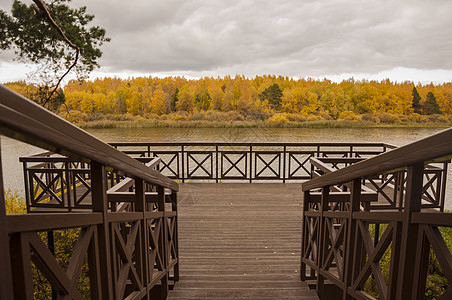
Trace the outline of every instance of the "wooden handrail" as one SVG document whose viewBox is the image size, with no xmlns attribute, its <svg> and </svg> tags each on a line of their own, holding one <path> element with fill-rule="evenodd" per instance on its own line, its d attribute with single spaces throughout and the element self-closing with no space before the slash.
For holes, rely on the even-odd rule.
<svg viewBox="0 0 452 300">
<path fill-rule="evenodd" d="M 308 181 L 302 184 L 302 190 L 305 191 L 330 185 L 348 182 L 354 179 L 380 174 L 384 172 L 403 168 L 409 165 L 413 165 L 419 163 L 427 163 L 439 159 L 449 159 L 452 154 L 452 127 L 431 136 L 407 145 L 354 164 Z"/>
<path fill-rule="evenodd" d="M 161 174 L 157 171 L 145 166 L 136 160 L 112 147 L 86 132 L 20 95 L 5 87 L 0 84 L 0 132 L 5 135 L 53 152 L 61 154 L 70 158 L 88 162 L 95 161 L 113 169 L 121 170 L 130 176 L 135 176 L 141 178 L 150 183 L 162 186 L 177 191 L 179 187 L 176 182 Z"/>
<path fill-rule="evenodd" d="M 155 147 L 164 146 L 215 146 L 242 147 L 240 146 L 247 147 L 252 146 L 256 147 L 285 146 L 290 147 L 309 146 L 316 147 L 314 146 L 327 147 L 347 147 L 351 146 L 356 147 L 379 147 L 377 146 L 385 147 L 389 149 L 394 149 L 398 147 L 394 145 L 386 143 L 356 143 L 338 142 L 334 143 L 324 142 L 305 142 L 301 143 L 295 142 L 251 142 L 253 143 L 245 142 L 132 142 L 114 142 L 109 144 L 115 147 L 128 146 L 132 145 L 135 146 L 157 146 Z"/>
</svg>

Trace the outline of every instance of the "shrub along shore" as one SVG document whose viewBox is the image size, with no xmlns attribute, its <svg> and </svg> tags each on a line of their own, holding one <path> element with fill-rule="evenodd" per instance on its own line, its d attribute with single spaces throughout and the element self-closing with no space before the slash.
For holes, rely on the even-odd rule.
<svg viewBox="0 0 452 300">
<path fill-rule="evenodd" d="M 333 119 L 318 115 L 312 115 L 308 116 L 284 113 L 276 113 L 264 120 L 258 119 L 246 118 L 238 112 L 216 112 L 212 111 L 193 114 L 188 114 L 185 112 L 179 112 L 161 116 L 149 114 L 144 116 L 128 114 L 117 115 L 107 114 L 103 114 L 87 115 L 83 113 L 71 111 L 72 112 L 60 115 L 75 124 L 83 128 L 142 128 L 165 127 L 184 127 L 199 128 L 203 127 L 216 128 L 251 128 L 255 127 L 266 128 L 355 128 L 382 127 L 424 127 L 447 128 L 452 126 L 452 119 L 437 115 L 427 116 L 413 115 L 409 117 L 385 114 L 379 116 L 353 115 L 353 118 Z"/>
<path fill-rule="evenodd" d="M 81 123 L 76 125 L 82 128 L 162 128 L 166 127 L 179 128 L 371 128 L 394 127 L 428 128 L 448 128 L 452 126 L 452 123 L 395 123 L 389 124 L 381 123 L 338 121 L 317 121 L 301 123 L 300 122 L 274 123 L 262 121 L 237 121 L 223 122 L 201 121 L 169 121 L 153 120 L 136 122 L 132 121 L 95 120 Z"/>
</svg>

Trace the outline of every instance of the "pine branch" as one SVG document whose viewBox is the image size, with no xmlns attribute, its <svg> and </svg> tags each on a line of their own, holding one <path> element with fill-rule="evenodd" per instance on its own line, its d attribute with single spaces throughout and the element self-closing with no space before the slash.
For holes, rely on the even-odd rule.
<svg viewBox="0 0 452 300">
<path fill-rule="evenodd" d="M 57 90 L 60 84 L 64 78 L 77 64 L 80 52 L 80 48 L 71 41 L 65 34 L 61 28 L 55 21 L 52 17 L 48 8 L 48 7 L 43 0 L 32 0 L 35 4 L 34 8 L 35 8 L 36 12 L 41 15 L 45 19 L 46 19 L 51 26 L 56 29 L 67 45 L 76 51 L 75 58 L 73 63 L 68 69 L 59 79 L 57 83 L 53 88 L 49 95 L 47 97 L 43 104 L 44 107 L 49 100 L 50 100 Z"/>
</svg>

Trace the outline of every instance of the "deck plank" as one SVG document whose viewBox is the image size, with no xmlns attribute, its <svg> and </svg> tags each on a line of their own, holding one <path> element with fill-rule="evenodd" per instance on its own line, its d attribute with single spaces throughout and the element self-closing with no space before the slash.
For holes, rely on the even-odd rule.
<svg viewBox="0 0 452 300">
<path fill-rule="evenodd" d="M 299 279 L 299 269 L 301 237 L 301 184 L 260 183 L 246 184 L 242 183 L 202 184 L 192 184 L 182 184 L 178 194 L 180 280 L 169 294 L 168 299 L 317 299 L 317 294 Z"/>
</svg>

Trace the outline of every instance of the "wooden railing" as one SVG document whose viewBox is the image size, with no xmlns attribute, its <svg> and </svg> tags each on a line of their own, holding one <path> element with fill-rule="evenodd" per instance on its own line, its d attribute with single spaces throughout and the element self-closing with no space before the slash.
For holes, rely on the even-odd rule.
<svg viewBox="0 0 452 300">
<path fill-rule="evenodd" d="M 396 209 L 403 210 L 404 197 L 406 193 L 406 180 L 407 172 L 403 169 L 375 176 L 370 176 L 363 179 L 362 186 L 362 195 L 371 194 L 375 194 L 374 200 L 368 203 L 370 209 L 374 210 L 383 209 Z M 436 208 L 444 212 L 448 166 L 451 160 L 446 160 L 441 163 L 430 164 L 426 164 L 423 172 L 424 180 L 422 194 L 421 208 Z M 315 178 L 333 172 L 339 169 L 364 160 L 361 158 L 310 158 L 311 168 L 311 177 Z M 345 191 L 349 190 L 349 184 L 339 184 L 330 187 L 333 191 L 334 195 L 345 195 Z M 330 193 L 330 201 L 333 194 Z"/>
<path fill-rule="evenodd" d="M 112 146 L 136 158 L 157 157 L 161 158 L 161 162 L 157 169 L 170 178 L 181 180 L 182 182 L 200 180 L 207 182 L 219 182 L 232 181 L 253 182 L 265 180 L 284 182 L 289 181 L 303 181 L 311 178 L 310 157 L 331 157 L 368 158 L 395 148 L 393 145 L 382 143 L 223 143 L 191 142 L 187 143 L 111 143 Z"/>
<path fill-rule="evenodd" d="M 178 184 L 157 171 L 122 153 L 21 96 L 0 85 L 0 129 L 2 134 L 60 154 L 60 157 L 36 157 L 37 162 L 45 158 L 47 164 L 62 163 L 61 174 L 67 172 L 68 176 L 52 177 L 49 184 L 29 188 L 52 193 L 56 199 L 64 194 L 60 187 L 71 186 L 71 182 L 84 185 L 89 192 L 90 208 L 81 213 L 73 211 L 58 214 L 44 213 L 17 215 L 6 215 L 3 182 L 0 175 L 0 299 L 34 299 L 34 275 L 43 276 L 53 289 L 46 297 L 52 298 L 133 299 L 140 298 L 164 299 L 167 295 L 169 285 L 178 280 L 179 275 L 177 223 L 177 198 Z M 63 267 L 52 247 L 54 234 L 72 228 L 76 234 L 71 256 L 67 258 Z M 81 274 L 87 275 L 88 291 L 82 292 L 78 286 Z M 38 171 L 44 174 L 42 178 L 54 176 L 55 170 L 47 172 L 40 166 Z M 115 183 L 127 187 L 127 191 L 108 181 L 115 173 Z M 61 198 L 63 206 L 69 202 Z M 68 195 L 75 191 L 70 188 Z M 35 179 L 41 177 L 29 175 Z"/>
<path fill-rule="evenodd" d="M 414 143 L 334 171 L 331 167 L 322 167 L 316 162 L 318 170 L 324 169 L 322 174 L 302 184 L 304 193 L 301 268 L 301 279 L 311 281 L 315 286 L 320 299 L 424 299 L 430 252 L 434 253 L 445 277 L 449 284 L 441 299 L 450 299 L 452 295 L 452 255 L 440 231 L 440 227 L 452 227 L 452 214 L 441 212 L 444 204 L 444 194 L 441 203 L 434 201 L 433 206 L 430 198 L 425 194 L 435 180 L 445 180 L 448 162 L 452 155 L 452 128 Z M 370 201 L 363 188 L 375 181 L 390 177 L 394 185 L 394 192 L 399 194 L 397 200 L 383 206 L 376 201 Z M 326 285 L 336 287 L 337 291 L 331 293 L 331 289 L 326 289 Z M 440 193 L 445 194 L 445 185 Z M 379 192 L 385 188 L 380 186 Z M 383 231 L 375 234 L 378 229 Z"/>
<path fill-rule="evenodd" d="M 240 182 L 274 181 L 285 182 L 298 182 L 312 178 L 315 174 L 314 164 L 315 159 L 335 160 L 344 159 L 353 162 L 379 154 L 395 147 L 391 145 L 378 143 L 286 143 L 148 143 L 114 143 L 113 146 L 143 163 L 149 163 L 158 157 L 158 162 L 152 163 L 154 168 L 171 178 L 185 182 L 225 182 L 229 181 Z M 48 211 L 54 212 L 77 211 L 84 209 L 91 209 L 91 203 L 89 179 L 89 164 L 81 163 L 50 153 L 43 153 L 29 157 L 21 157 L 20 160 L 23 164 L 27 205 L 28 211 L 33 213 Z M 107 181 L 110 188 L 120 182 L 124 177 L 121 172 L 113 171 L 107 172 Z M 111 200 L 113 196 L 109 195 L 109 203 L 117 203 Z M 110 204 L 113 210 L 114 205 Z"/>
</svg>

